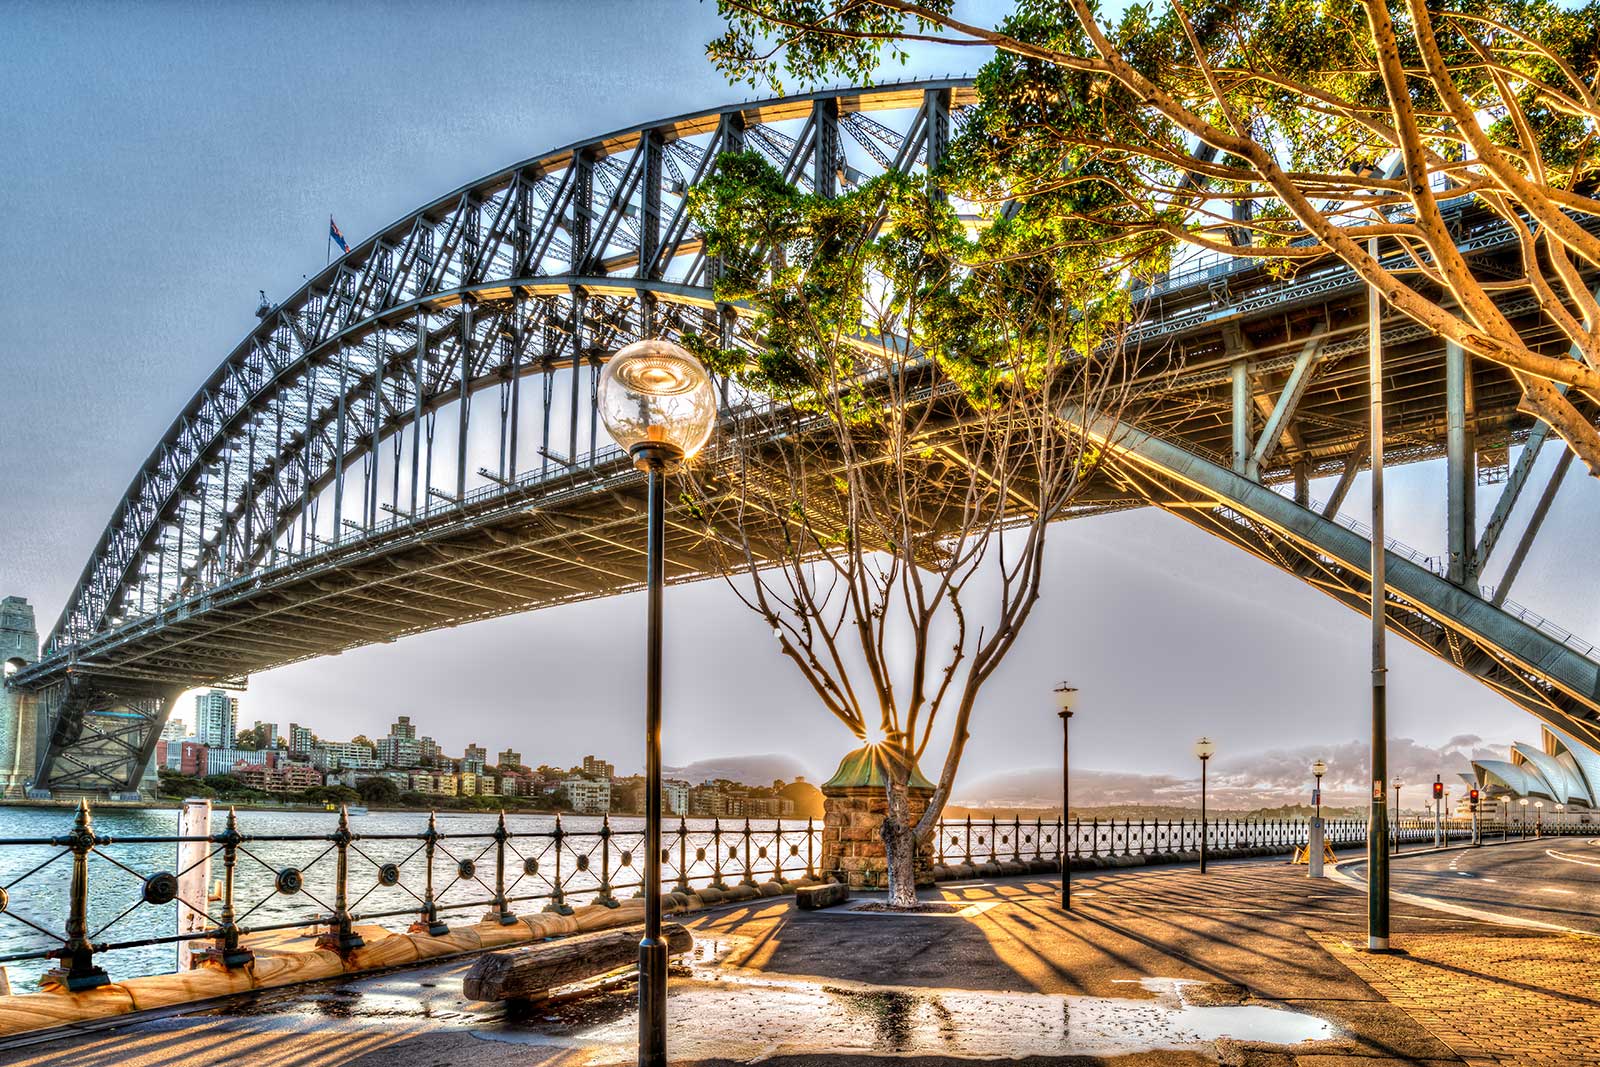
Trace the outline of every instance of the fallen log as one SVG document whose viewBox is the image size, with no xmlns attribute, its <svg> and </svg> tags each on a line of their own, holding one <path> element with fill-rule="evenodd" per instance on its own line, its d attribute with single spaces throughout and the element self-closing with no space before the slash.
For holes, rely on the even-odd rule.
<svg viewBox="0 0 1600 1067">
<path fill-rule="evenodd" d="M 635 926 L 576 935 L 484 955 L 477 960 L 464 978 L 463 994 L 470 1000 L 493 1001 L 541 995 L 556 987 L 593 978 L 615 970 L 636 965 L 643 926 Z M 691 951 L 694 942 L 691 933 L 678 923 L 664 923 L 661 931 L 670 955 Z"/>
</svg>

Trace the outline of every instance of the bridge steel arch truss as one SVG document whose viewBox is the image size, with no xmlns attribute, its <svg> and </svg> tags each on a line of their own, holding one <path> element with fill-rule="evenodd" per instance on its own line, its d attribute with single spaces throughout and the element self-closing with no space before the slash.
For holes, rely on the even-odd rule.
<svg viewBox="0 0 1600 1067">
<path fill-rule="evenodd" d="M 744 103 L 625 130 L 537 156 L 442 197 L 362 242 L 261 318 L 190 401 L 131 481 L 40 656 L 7 683 L 42 693 L 36 792 L 136 790 L 171 702 L 187 686 L 235 683 L 271 667 L 472 620 L 636 589 L 643 580 L 640 474 L 599 432 L 593 394 L 603 356 L 638 336 L 700 334 L 730 346 L 755 347 L 748 318 L 713 299 L 715 271 L 684 209 L 684 195 L 725 150 L 757 150 L 802 188 L 830 196 L 884 170 L 934 165 L 974 98 L 969 81 L 951 79 Z M 1139 415 L 1119 443 L 1117 470 L 1076 514 L 1156 503 L 1359 608 L 1365 595 L 1361 528 L 1336 521 L 1338 507 L 1368 455 L 1359 356 L 1365 351 L 1365 285 L 1337 262 L 1322 262 L 1284 279 L 1242 259 L 1170 276 L 1136 294 L 1149 314 L 1139 339 L 1150 358 Z M 1593 680 L 1599 653 L 1506 599 L 1568 463 L 1546 485 L 1530 520 L 1524 494 L 1548 430 L 1518 411 L 1519 389 L 1501 369 L 1444 347 L 1408 319 L 1384 322 L 1389 461 L 1447 459 L 1448 554 L 1397 561 L 1390 570 L 1396 629 L 1574 736 L 1595 743 L 1600 706 Z M 1471 262 L 1491 273 L 1515 268 L 1516 249 L 1503 226 L 1456 203 L 1450 222 Z M 688 582 L 712 573 L 703 529 L 679 514 L 668 520 L 668 580 Z M 1508 293 L 1501 308 L 1537 346 L 1554 337 L 1532 299 Z M 1480 533 L 1472 489 L 1486 471 L 1506 482 Z M 1481 581 L 1503 532 L 1522 527 L 1497 587 Z M 1327 505 L 1312 507 L 1308 485 L 1324 475 L 1337 480 Z"/>
</svg>

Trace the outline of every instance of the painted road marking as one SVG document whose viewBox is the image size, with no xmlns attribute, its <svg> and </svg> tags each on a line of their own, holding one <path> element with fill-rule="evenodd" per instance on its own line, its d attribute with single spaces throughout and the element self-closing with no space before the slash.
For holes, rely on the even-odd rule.
<svg viewBox="0 0 1600 1067">
<path fill-rule="evenodd" d="M 1568 895 L 1572 895 L 1576 892 L 1573 890 L 1549 886 L 1541 887 L 1541 892 Z"/>
<path fill-rule="evenodd" d="M 1600 862 L 1584 859 L 1552 849 L 1546 849 L 1546 855 L 1562 861 L 1592 867 L 1600 868 Z"/>
</svg>

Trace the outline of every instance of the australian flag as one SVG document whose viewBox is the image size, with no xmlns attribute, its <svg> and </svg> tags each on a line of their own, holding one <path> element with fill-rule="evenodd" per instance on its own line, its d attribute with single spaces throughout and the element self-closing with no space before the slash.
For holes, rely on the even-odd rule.
<svg viewBox="0 0 1600 1067">
<path fill-rule="evenodd" d="M 344 236 L 335 223 L 331 214 L 329 222 L 330 228 L 329 233 L 330 239 L 340 247 L 343 253 L 348 254 L 351 249 Z"/>
</svg>

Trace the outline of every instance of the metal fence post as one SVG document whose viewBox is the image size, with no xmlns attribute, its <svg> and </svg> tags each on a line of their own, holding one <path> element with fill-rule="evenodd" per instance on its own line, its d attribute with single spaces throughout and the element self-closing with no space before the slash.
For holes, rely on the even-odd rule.
<svg viewBox="0 0 1600 1067">
<path fill-rule="evenodd" d="M 341 804 L 338 825 L 331 839 L 335 846 L 336 858 L 335 893 L 333 913 L 329 919 L 329 933 L 322 940 L 341 955 L 364 946 L 364 941 L 352 928 L 352 920 L 348 908 L 348 846 L 355 837 L 349 829 L 347 808 Z"/>
<path fill-rule="evenodd" d="M 224 867 L 222 907 L 214 952 L 216 957 L 227 968 L 231 969 L 253 962 L 253 953 L 239 945 L 235 905 L 235 873 L 238 846 L 242 839 L 238 831 L 235 811 L 231 806 L 227 814 L 224 833 L 218 838 L 223 846 L 223 863 Z"/>
<path fill-rule="evenodd" d="M 774 873 L 774 881 L 780 884 L 784 881 L 783 874 L 784 844 L 781 817 L 776 820 L 775 840 L 774 847 L 775 854 Z"/>
<path fill-rule="evenodd" d="M 743 877 L 740 884 L 751 886 L 756 885 L 753 875 L 751 856 L 751 828 L 750 821 L 746 817 L 743 829 L 743 840 L 744 866 Z"/>
<path fill-rule="evenodd" d="M 690 887 L 687 872 L 687 839 L 688 833 L 685 818 L 680 815 L 679 840 L 679 866 L 678 879 L 673 891 L 686 894 L 690 892 Z"/>
<path fill-rule="evenodd" d="M 723 855 L 720 824 L 720 817 L 714 817 L 713 836 L 713 852 L 714 866 L 712 887 L 721 890 L 727 889 L 722 873 L 722 865 Z"/>
<path fill-rule="evenodd" d="M 552 835 L 554 843 L 555 863 L 553 886 L 551 900 L 544 910 L 555 914 L 568 915 L 573 914 L 573 909 L 566 904 L 562 885 L 561 856 L 564 837 L 566 836 L 559 812 L 555 816 L 555 823 Z"/>
<path fill-rule="evenodd" d="M 440 836 L 437 830 L 435 813 L 430 812 L 427 828 L 423 835 L 426 873 L 423 906 L 418 920 L 411 925 L 411 932 L 428 934 L 432 936 L 442 936 L 448 933 L 448 927 L 439 917 L 435 895 L 433 874 L 436 845 Z"/>
<path fill-rule="evenodd" d="M 965 820 L 965 864 L 971 867 L 973 858 L 971 849 L 972 837 L 971 817 L 969 813 Z"/>
<path fill-rule="evenodd" d="M 62 947 L 49 953 L 64 964 L 50 970 L 44 977 L 55 981 L 74 992 L 108 984 L 110 980 L 104 971 L 93 963 L 93 944 L 89 941 L 87 921 L 88 893 L 87 857 L 99 841 L 93 831 L 87 800 L 81 800 L 72 829 L 66 837 L 54 839 L 53 844 L 72 849 L 72 869 L 69 893 L 69 914 L 65 929 L 67 937 Z"/>
<path fill-rule="evenodd" d="M 815 878 L 813 851 L 814 831 L 813 818 L 808 816 L 806 834 L 806 878 Z"/>
<path fill-rule="evenodd" d="M 610 847 L 609 843 L 612 833 L 609 823 L 609 815 L 604 813 L 602 825 L 599 835 L 601 840 L 602 863 L 600 886 L 594 902 L 610 908 L 615 908 L 621 906 L 613 895 L 610 879 Z"/>
<path fill-rule="evenodd" d="M 488 916 L 500 925 L 511 925 L 516 923 L 516 917 L 508 910 L 505 893 L 505 873 L 506 843 L 510 835 L 505 824 L 505 814 L 503 808 L 499 814 L 494 837 L 496 844 L 496 873 L 494 905 Z"/>
</svg>

